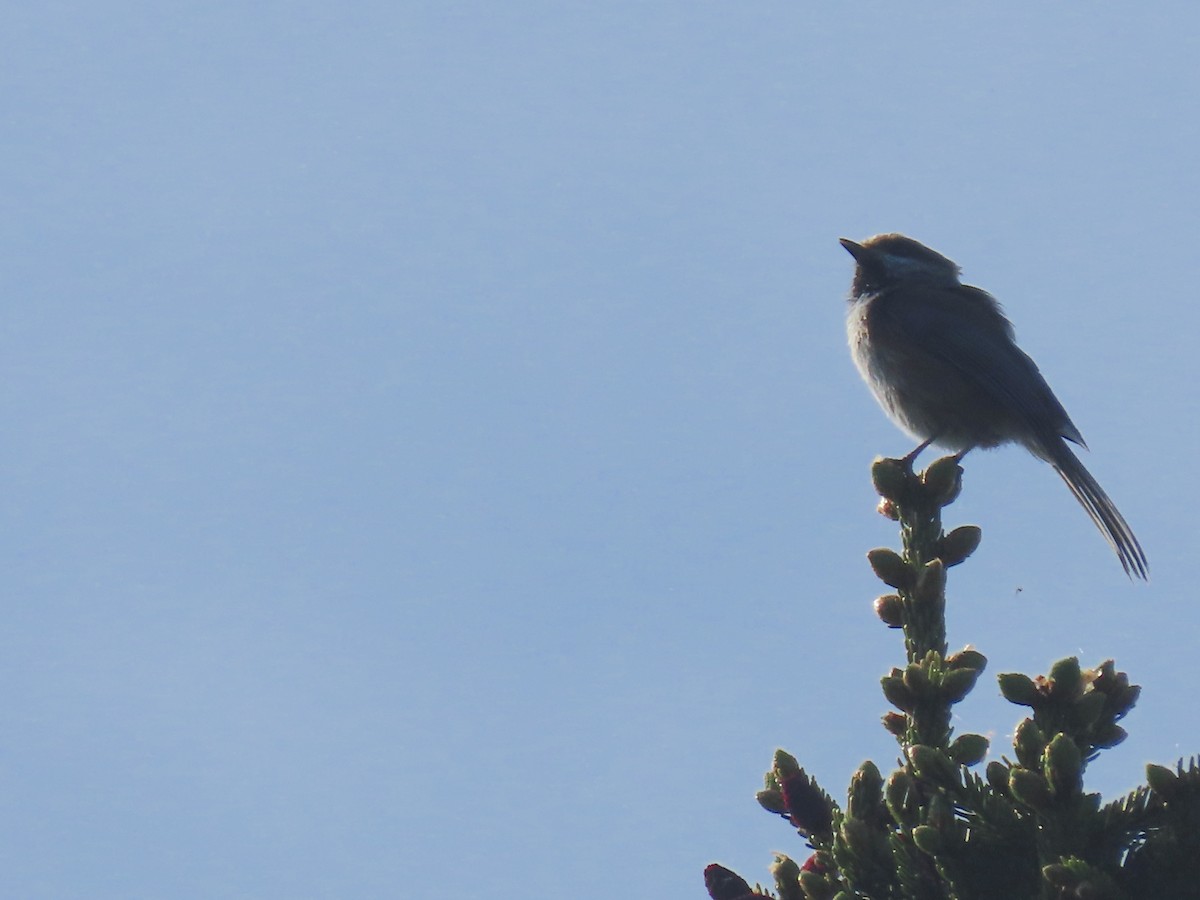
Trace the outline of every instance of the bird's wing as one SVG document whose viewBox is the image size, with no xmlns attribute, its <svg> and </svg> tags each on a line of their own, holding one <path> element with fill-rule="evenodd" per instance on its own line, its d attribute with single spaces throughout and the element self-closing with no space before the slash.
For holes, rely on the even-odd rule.
<svg viewBox="0 0 1200 900">
<path fill-rule="evenodd" d="M 885 314 L 891 328 L 955 371 L 994 401 L 1027 423 L 1031 434 L 1045 440 L 1061 436 L 1085 446 L 1082 436 L 1046 382 L 1033 360 L 1016 345 L 1011 324 L 1004 315 L 997 301 L 984 291 L 972 287 L 940 288 L 920 286 L 897 289 L 890 293 Z M 1052 423 L 1057 433 L 1046 435 L 1047 423 Z"/>
</svg>

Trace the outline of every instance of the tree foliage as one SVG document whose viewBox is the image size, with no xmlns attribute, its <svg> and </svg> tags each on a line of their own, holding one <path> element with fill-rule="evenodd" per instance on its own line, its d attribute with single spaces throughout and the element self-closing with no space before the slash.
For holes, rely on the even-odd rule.
<svg viewBox="0 0 1200 900">
<path fill-rule="evenodd" d="M 810 854 L 802 864 L 780 854 L 771 867 L 772 888 L 752 887 L 738 874 L 713 863 L 704 872 L 711 900 L 777 897 L 781 900 L 1141 900 L 1145 898 L 1200 898 L 1200 767 L 1195 759 L 1171 767 L 1148 765 L 1147 784 L 1108 804 L 1083 788 L 1088 763 L 1126 738 L 1120 722 L 1134 706 L 1140 691 L 1110 660 L 1086 669 L 1073 656 L 1056 662 L 1044 676 L 1004 673 L 997 677 L 1003 697 L 1029 711 L 1015 731 L 1012 752 L 976 771 L 988 752 L 988 739 L 978 734 L 953 735 L 950 710 L 973 690 L 988 660 L 973 648 L 948 653 L 945 622 L 947 569 L 965 561 L 980 543 L 980 529 L 970 525 L 944 532 L 940 515 L 961 491 L 962 471 L 958 457 L 946 457 L 915 474 L 908 459 L 878 459 L 871 470 L 883 514 L 899 523 L 903 550 L 875 549 L 867 557 L 877 576 L 894 590 L 874 601 L 878 618 L 903 634 L 907 662 L 882 676 L 881 690 L 893 709 L 882 722 L 900 744 L 902 765 L 885 777 L 873 762 L 865 761 L 852 778 L 844 806 L 839 806 L 788 752 L 777 750 L 757 800 L 763 808 L 786 819 L 805 841 Z"/>
</svg>

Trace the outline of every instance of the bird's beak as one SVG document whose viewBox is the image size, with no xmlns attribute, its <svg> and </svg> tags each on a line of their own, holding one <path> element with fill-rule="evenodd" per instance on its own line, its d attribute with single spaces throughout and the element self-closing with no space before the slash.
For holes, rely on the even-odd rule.
<svg viewBox="0 0 1200 900">
<path fill-rule="evenodd" d="M 866 249 L 860 244 L 846 238 L 842 238 L 838 240 L 844 248 L 854 257 L 857 262 L 862 262 L 867 253 Z"/>
</svg>

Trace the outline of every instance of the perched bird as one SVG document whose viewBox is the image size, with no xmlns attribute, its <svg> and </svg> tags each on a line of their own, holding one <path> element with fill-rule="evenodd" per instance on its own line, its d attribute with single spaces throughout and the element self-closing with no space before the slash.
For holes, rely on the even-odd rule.
<svg viewBox="0 0 1200 900">
<path fill-rule="evenodd" d="M 859 243 L 840 239 L 857 264 L 849 297 L 848 337 L 855 363 L 880 404 L 897 425 L 923 442 L 908 456 L 910 460 L 932 442 L 960 452 L 1012 442 L 1023 444 L 1033 455 L 1051 464 L 1116 552 L 1127 574 L 1146 579 L 1148 561 L 1135 535 L 1112 501 L 1067 444 L 1087 445 L 1034 363 L 1015 343 L 1013 329 L 997 301 L 983 290 L 961 283 L 957 264 L 904 234 L 882 234 Z"/>
</svg>

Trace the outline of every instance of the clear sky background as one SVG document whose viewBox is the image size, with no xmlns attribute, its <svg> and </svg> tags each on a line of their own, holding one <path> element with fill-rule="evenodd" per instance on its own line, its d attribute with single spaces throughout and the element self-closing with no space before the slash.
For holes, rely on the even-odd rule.
<svg viewBox="0 0 1200 900">
<path fill-rule="evenodd" d="M 880 726 L 879 676 L 903 658 L 900 637 L 875 620 L 867 549 L 898 543 L 892 524 L 875 514 L 869 462 L 912 447 L 877 408 L 849 362 L 842 319 L 853 264 L 836 239 L 900 229 L 958 261 L 966 279 L 995 293 L 1094 451 L 1085 460 L 1133 524 L 1151 559 L 1152 583 L 1134 585 L 1052 471 L 1015 447 L 968 457 L 965 492 L 946 524 L 980 523 L 984 544 L 950 579 L 950 645 L 975 644 L 991 665 L 954 725 L 990 734 L 1000 754 L 1022 712 L 997 697 L 996 672 L 1044 672 L 1056 658 L 1115 659 L 1145 689 L 1125 743 L 1093 765 L 1089 785 L 1113 797 L 1142 781 L 1144 764 L 1200 752 L 1195 694 L 1198 401 L 1196 250 L 1200 224 L 1200 7 L 1182 2 L 1116 10 L 1076 3 L 306 3 L 63 2 L 10 5 L 0 39 L 3 207 L 0 223 L 3 580 L 0 895 L 13 898 L 703 897 L 702 866 L 716 860 L 763 881 L 774 849 L 804 856 L 801 840 L 753 801 L 775 747 L 788 747 L 836 798 L 864 758 L 891 769 L 897 747 Z"/>
</svg>

